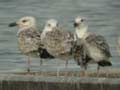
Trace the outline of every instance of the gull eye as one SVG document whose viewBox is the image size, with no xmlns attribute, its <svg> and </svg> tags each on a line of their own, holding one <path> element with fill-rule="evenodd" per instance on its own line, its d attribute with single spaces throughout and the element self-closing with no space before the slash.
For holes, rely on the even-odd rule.
<svg viewBox="0 0 120 90">
<path fill-rule="evenodd" d="M 59 26 L 58 22 L 56 26 Z"/>
<path fill-rule="evenodd" d="M 51 24 L 48 24 L 48 27 L 51 27 Z"/>
<path fill-rule="evenodd" d="M 27 20 L 22 20 L 23 23 L 27 22 Z"/>
<path fill-rule="evenodd" d="M 85 21 L 83 20 L 85 19 L 81 19 L 81 22 Z"/>
</svg>

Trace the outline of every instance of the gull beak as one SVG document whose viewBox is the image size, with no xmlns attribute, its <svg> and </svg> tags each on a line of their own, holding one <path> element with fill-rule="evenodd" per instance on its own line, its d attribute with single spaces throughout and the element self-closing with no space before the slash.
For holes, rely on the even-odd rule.
<svg viewBox="0 0 120 90">
<path fill-rule="evenodd" d="M 76 27 L 80 24 L 76 23 L 73 23 L 75 24 L 72 26 Z"/>
<path fill-rule="evenodd" d="M 12 27 L 17 26 L 17 23 L 15 22 L 11 23 L 7 26 Z"/>
</svg>

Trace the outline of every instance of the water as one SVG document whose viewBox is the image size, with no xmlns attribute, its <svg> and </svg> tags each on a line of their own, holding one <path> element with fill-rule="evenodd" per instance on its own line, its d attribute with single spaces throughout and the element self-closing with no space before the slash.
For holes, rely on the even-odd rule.
<svg viewBox="0 0 120 90">
<path fill-rule="evenodd" d="M 89 31 L 90 31 L 103 35 L 107 40 L 110 45 L 111 52 L 113 57 L 112 58 L 113 68 L 120 68 L 119 57 L 116 51 L 116 40 L 120 33 L 119 27 L 120 29 L 120 11 L 119 13 L 120 7 L 120 0 L 0 0 L 0 72 L 22 71 L 27 67 L 26 64 L 26 56 L 22 55 L 17 47 L 17 39 L 16 35 L 17 31 L 17 28 L 10 28 L 9 29 L 8 24 L 15 21 L 24 16 L 34 16 L 37 18 L 38 22 L 38 26 L 42 28 L 46 20 L 50 18 L 54 18 L 58 20 L 62 26 L 72 31 L 74 30 L 71 21 L 75 19 L 73 18 L 79 15 L 82 16 L 86 18 L 89 26 Z M 50 60 L 46 61 L 45 61 L 43 66 L 41 66 L 42 69 L 47 68 L 56 69 L 57 64 L 57 60 Z M 39 59 L 34 59 L 36 60 L 32 60 L 32 65 L 31 65 L 35 70 L 40 68 L 39 65 Z M 73 61 L 71 61 L 69 67 L 73 68 L 77 68 L 77 67 Z M 60 61 L 60 66 L 58 67 L 63 67 L 64 62 Z M 93 65 L 89 67 L 92 68 L 96 68 Z"/>
</svg>

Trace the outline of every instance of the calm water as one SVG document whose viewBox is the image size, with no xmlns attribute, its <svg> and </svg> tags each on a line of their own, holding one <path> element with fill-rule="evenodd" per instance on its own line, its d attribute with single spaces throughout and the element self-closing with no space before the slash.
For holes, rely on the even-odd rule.
<svg viewBox="0 0 120 90">
<path fill-rule="evenodd" d="M 60 22 L 61 26 L 63 26 L 71 31 L 74 30 L 72 26 L 72 22 L 71 22 L 74 18 L 75 17 L 79 15 L 87 18 L 88 23 L 89 27 L 89 31 L 95 32 L 104 36 L 107 40 L 110 45 L 113 57 L 112 59 L 113 67 L 115 68 L 119 68 L 120 66 L 120 61 L 118 55 L 116 51 L 116 40 L 120 33 L 120 0 L 0 0 L 0 72 L 22 71 L 25 70 L 26 66 L 26 56 L 22 55 L 17 47 L 17 37 L 16 39 L 17 28 L 9 28 L 8 25 L 11 22 L 15 21 L 21 17 L 24 16 L 34 16 L 37 18 L 38 22 L 38 26 L 43 28 L 44 23 L 47 19 L 51 18 L 55 18 L 56 19 Z M 56 60 L 45 61 L 43 66 L 39 67 L 39 59 L 36 59 L 32 61 L 32 66 L 31 64 L 32 69 L 39 69 L 44 70 L 44 68 L 48 69 L 48 68 L 52 69 L 56 69 L 57 64 L 58 66 L 58 61 Z M 69 65 L 70 68 L 79 68 L 72 60 Z M 64 62 L 63 61 L 59 61 L 59 67 L 62 67 Z M 90 66 L 90 68 L 94 68 L 96 66 Z"/>
</svg>

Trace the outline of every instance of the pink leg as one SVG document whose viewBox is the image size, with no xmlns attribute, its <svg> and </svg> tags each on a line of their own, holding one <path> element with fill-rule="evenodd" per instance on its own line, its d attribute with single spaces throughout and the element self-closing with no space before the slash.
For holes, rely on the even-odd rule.
<svg viewBox="0 0 120 90">
<path fill-rule="evenodd" d="M 27 71 L 30 72 L 30 68 L 31 60 L 29 56 L 28 57 L 28 61 L 27 62 L 28 66 Z"/>
</svg>

